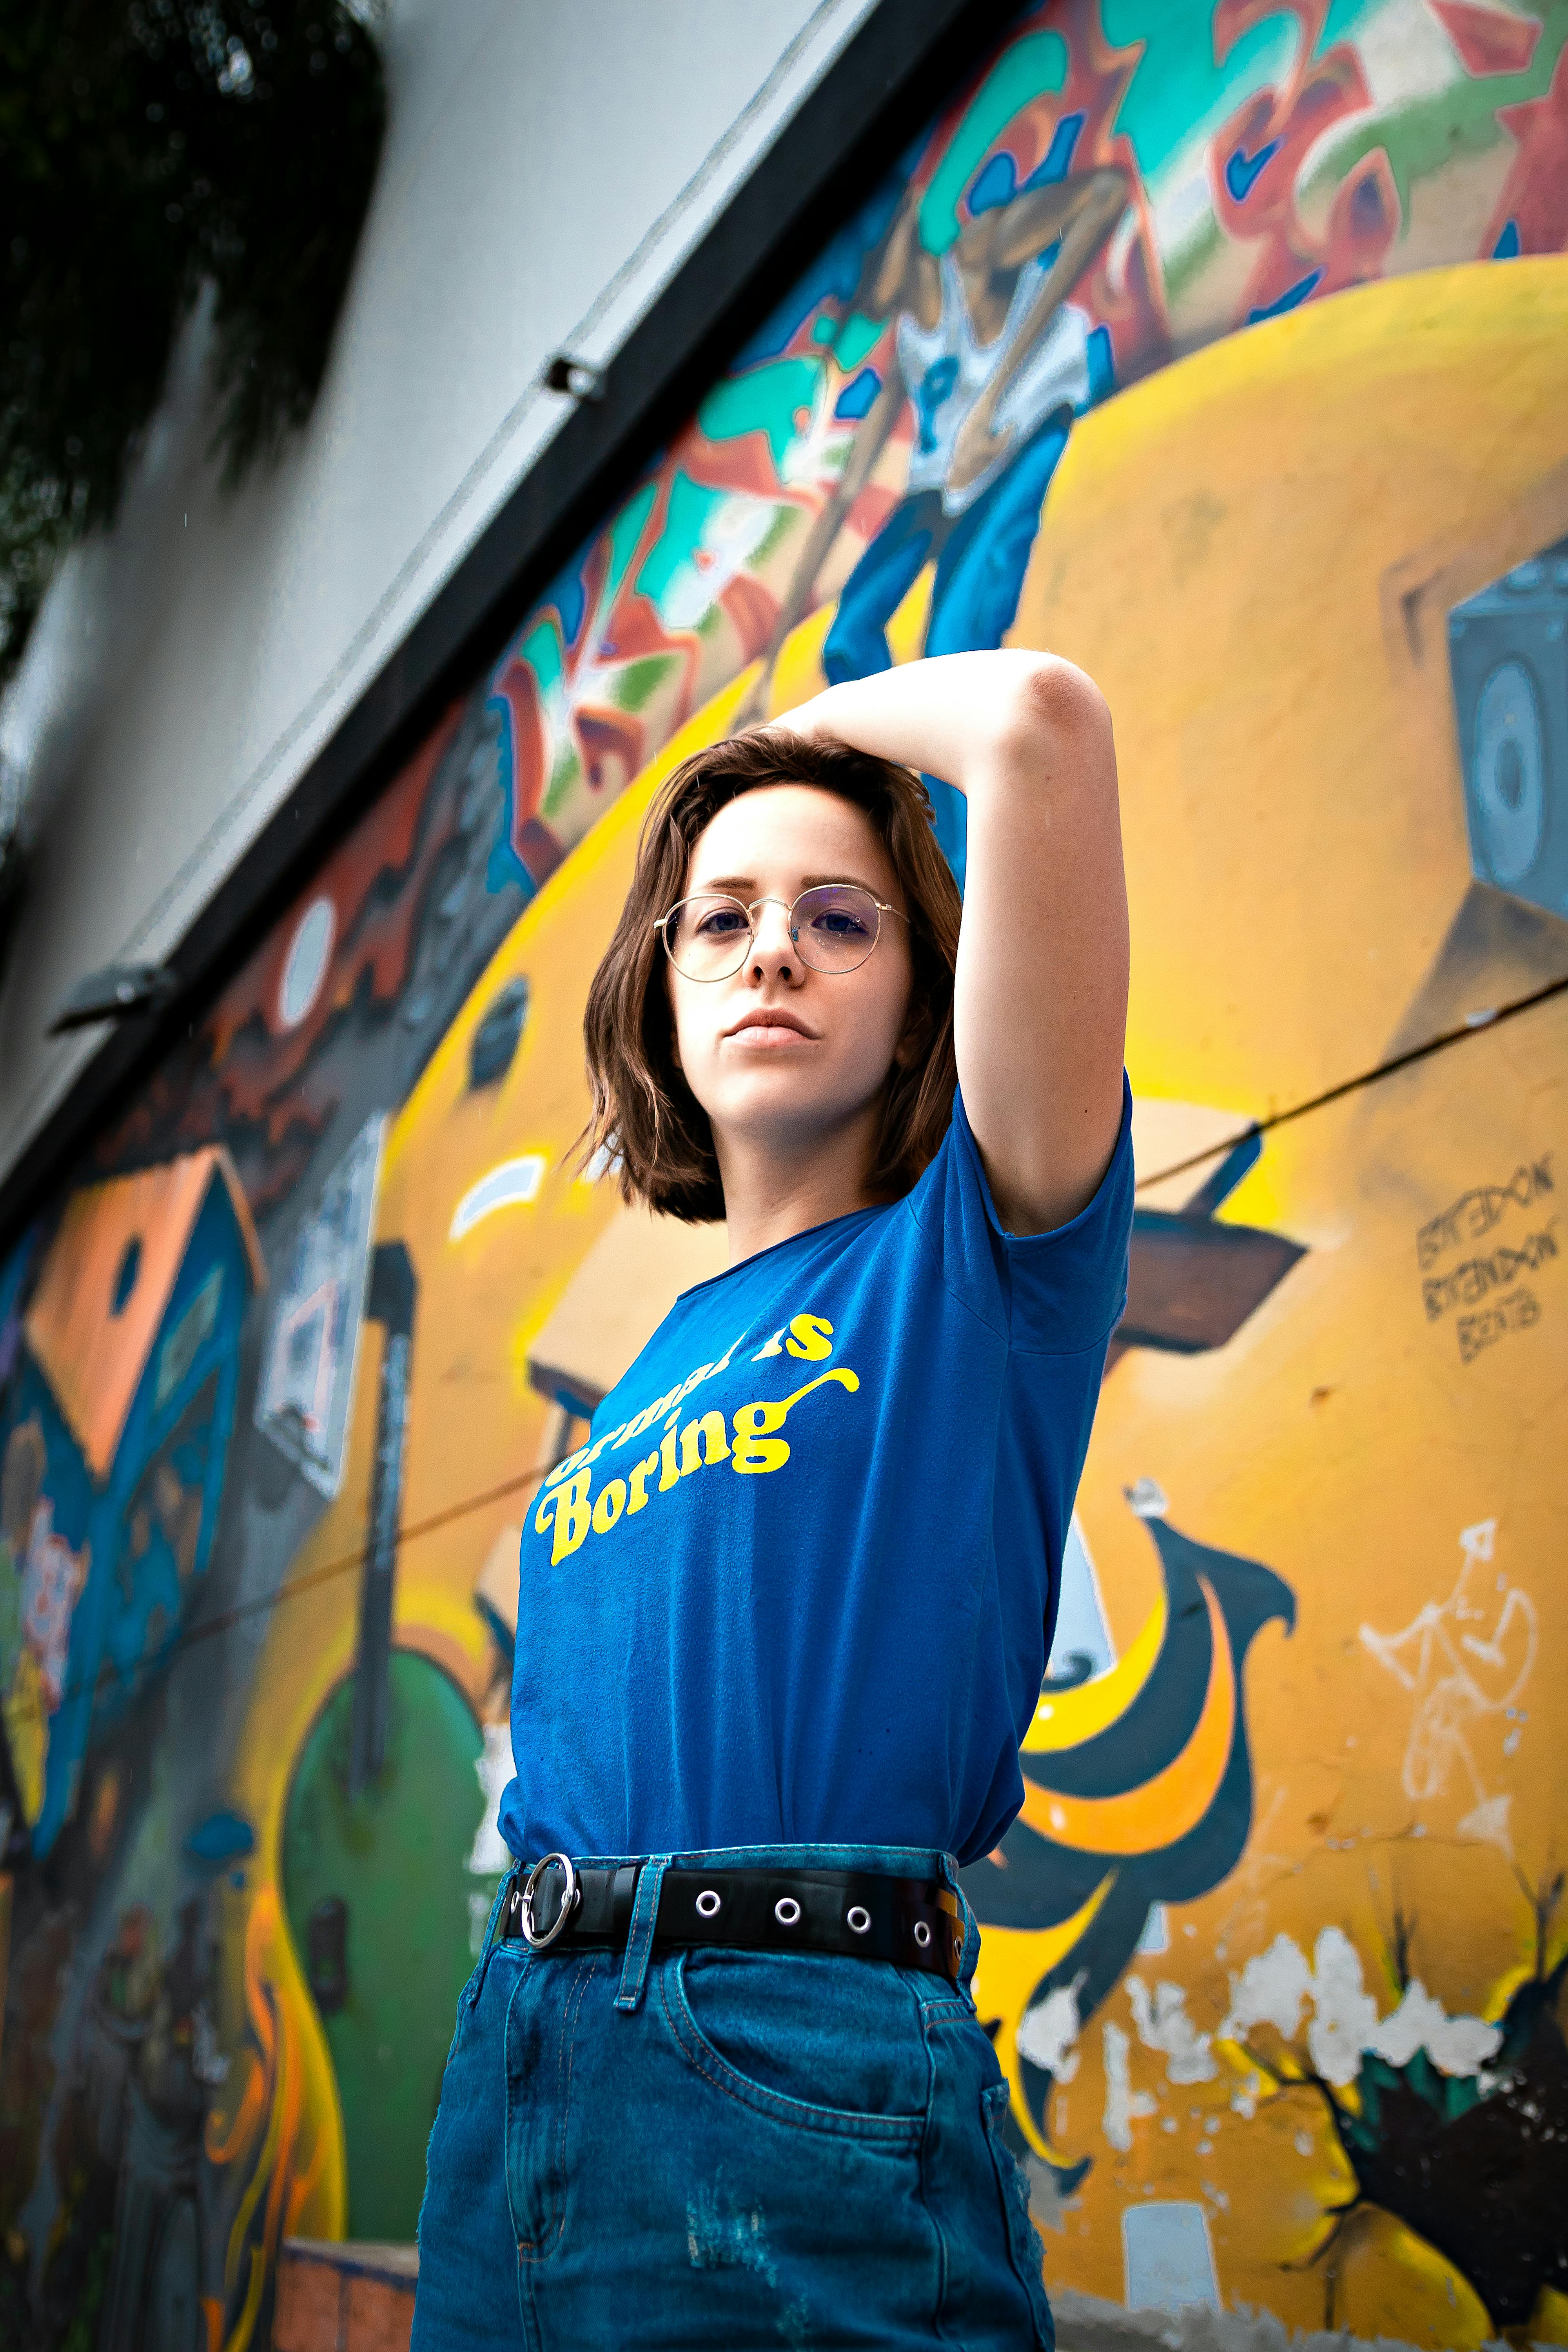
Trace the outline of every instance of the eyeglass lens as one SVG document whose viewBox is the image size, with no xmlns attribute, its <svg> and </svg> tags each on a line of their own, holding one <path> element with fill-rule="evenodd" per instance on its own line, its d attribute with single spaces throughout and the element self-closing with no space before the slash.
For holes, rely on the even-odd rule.
<svg viewBox="0 0 1568 2352">
<path fill-rule="evenodd" d="M 788 916 L 791 939 L 803 963 L 824 973 L 842 973 L 855 969 L 870 956 L 879 937 L 879 909 L 869 893 L 852 884 L 827 884 L 808 889 L 796 899 Z M 699 981 L 718 981 L 739 972 L 752 947 L 756 931 L 751 913 L 740 901 L 723 895 L 698 895 L 679 902 L 664 920 L 664 940 L 671 961 L 684 976 Z"/>
</svg>

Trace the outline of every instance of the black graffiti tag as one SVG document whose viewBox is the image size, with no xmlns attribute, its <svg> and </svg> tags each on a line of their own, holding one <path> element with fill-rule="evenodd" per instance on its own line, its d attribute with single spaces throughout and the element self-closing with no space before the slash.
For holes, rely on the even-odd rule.
<svg viewBox="0 0 1568 2352">
<path fill-rule="evenodd" d="M 1528 1328 L 1539 1319 L 1541 1309 L 1533 1293 L 1525 1286 L 1521 1286 L 1479 1313 L 1460 1315 L 1456 1324 L 1461 1360 L 1468 1363 L 1510 1331 Z"/>
<path fill-rule="evenodd" d="M 1428 1321 L 1436 1322 L 1455 1308 L 1478 1307 L 1492 1291 L 1503 1291 L 1527 1273 L 1534 1273 L 1560 1253 L 1552 1218 L 1543 1229 L 1526 1237 L 1517 1247 L 1502 1244 L 1489 1255 L 1470 1257 L 1445 1275 L 1425 1279 L 1422 1285 L 1423 1302 Z"/>
<path fill-rule="evenodd" d="M 1415 1238 L 1418 1265 L 1425 1274 L 1448 1249 L 1481 1240 L 1497 1226 L 1510 1206 L 1530 1207 L 1544 1194 L 1555 1192 L 1552 1168 L 1553 1153 L 1548 1152 L 1531 1163 L 1521 1163 L 1505 1182 L 1469 1189 L 1437 1215 L 1418 1228 Z"/>
</svg>

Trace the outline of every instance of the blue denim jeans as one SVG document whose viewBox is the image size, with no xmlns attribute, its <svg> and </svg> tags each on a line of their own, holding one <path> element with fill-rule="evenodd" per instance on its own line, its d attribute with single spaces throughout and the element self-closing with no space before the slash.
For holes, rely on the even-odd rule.
<svg viewBox="0 0 1568 2352">
<path fill-rule="evenodd" d="M 736 2352 L 762 2346 L 1052 2347 L 1053 2331 L 1024 2183 L 1001 2137 L 1008 2091 L 969 1993 L 979 1935 L 966 1903 L 962 1981 L 847 1957 L 684 1948 L 649 1951 L 657 1882 L 645 1867 L 626 1950 L 566 1946 L 540 1954 L 495 1937 L 504 1884 L 479 1961 L 462 1996 L 429 2149 L 411 2352 L 607 2352 L 614 2347 Z M 942 1879 L 963 1900 L 950 1857 L 913 1849 L 803 1844 L 667 1856 L 680 1865 L 843 1868 Z"/>
</svg>

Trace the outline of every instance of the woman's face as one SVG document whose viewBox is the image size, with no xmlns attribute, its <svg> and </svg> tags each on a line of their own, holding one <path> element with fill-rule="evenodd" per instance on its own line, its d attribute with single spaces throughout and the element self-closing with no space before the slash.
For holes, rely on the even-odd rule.
<svg viewBox="0 0 1568 2352">
<path fill-rule="evenodd" d="M 867 816 L 848 801 L 814 785 L 782 784 L 748 791 L 719 811 L 692 848 L 685 895 L 712 892 L 757 907 L 755 936 L 739 972 L 718 982 L 689 980 L 666 961 L 680 1066 L 699 1103 L 709 1115 L 722 1158 L 726 1140 L 762 1142 L 795 1159 L 864 1115 L 881 1095 L 908 1020 L 912 972 L 903 897 L 882 844 Z M 790 938 L 788 910 L 800 893 L 823 882 L 857 882 L 900 914 L 882 916 L 876 950 L 853 971 L 827 974 L 805 964 Z"/>
</svg>

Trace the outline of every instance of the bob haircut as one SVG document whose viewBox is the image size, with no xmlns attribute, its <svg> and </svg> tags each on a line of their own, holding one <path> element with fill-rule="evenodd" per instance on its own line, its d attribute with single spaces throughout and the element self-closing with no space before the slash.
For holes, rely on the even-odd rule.
<svg viewBox="0 0 1568 2352">
<path fill-rule="evenodd" d="M 594 1108 L 583 1138 L 585 1160 L 601 1150 L 618 1158 L 622 1197 L 694 1223 L 721 1220 L 726 1210 L 710 1122 L 677 1065 L 673 1018 L 657 922 L 683 894 L 693 845 L 718 811 L 750 790 L 803 782 L 835 793 L 864 811 L 885 849 L 905 901 L 912 964 L 910 1019 L 887 1082 L 880 1134 L 868 1181 L 873 1193 L 891 1199 L 907 1192 L 932 1159 L 949 1125 L 956 1079 L 952 995 L 962 906 L 958 889 L 935 838 L 929 796 L 912 771 L 846 747 L 763 730 L 736 736 L 685 761 L 662 785 L 643 824 L 633 880 L 618 925 L 589 990 L 584 1031 Z"/>
</svg>

